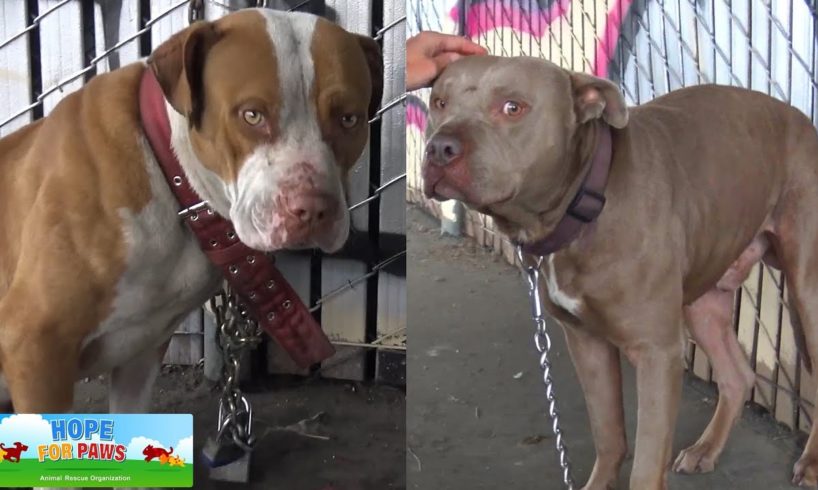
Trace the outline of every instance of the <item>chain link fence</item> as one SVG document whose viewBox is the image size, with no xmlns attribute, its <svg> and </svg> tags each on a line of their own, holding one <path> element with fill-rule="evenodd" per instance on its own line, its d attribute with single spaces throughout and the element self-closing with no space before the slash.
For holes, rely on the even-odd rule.
<svg viewBox="0 0 818 490">
<path fill-rule="evenodd" d="M 143 59 L 164 40 L 196 19 L 212 20 L 245 7 L 265 7 L 324 15 L 351 31 L 375 37 L 384 49 L 386 85 L 382 107 L 371 122 L 370 146 L 350 173 L 349 193 L 353 230 L 349 245 L 338 256 L 326 257 L 317 252 L 278 254 L 279 266 L 311 309 L 340 351 L 323 369 L 325 376 L 358 379 L 380 378 L 404 383 L 406 323 L 405 299 L 404 153 L 402 135 L 399 149 L 381 143 L 395 140 L 395 132 L 404 130 L 403 84 L 404 6 L 403 1 L 300 0 L 4 0 L 0 8 L 0 137 L 48 114 L 61 98 L 97 75 Z M 194 365 L 203 359 L 209 343 L 215 342 L 215 325 L 210 314 L 202 308 L 183 322 L 173 339 L 165 362 Z M 267 344 L 267 368 L 273 372 L 298 372 L 273 342 Z"/>
<path fill-rule="evenodd" d="M 506 56 L 528 55 L 545 58 L 568 69 L 587 72 L 616 81 L 629 104 L 640 104 L 680 87 L 706 83 L 733 85 L 764 92 L 793 105 L 816 121 L 818 39 L 816 6 L 809 0 L 408 0 L 409 34 L 430 30 L 464 35 L 488 48 L 492 54 Z M 769 410 L 778 420 L 791 427 L 808 430 L 816 388 L 815 380 L 805 369 L 796 348 L 785 299 L 785 282 L 780 272 L 763 265 L 757 266 L 736 296 L 735 327 L 740 341 L 758 377 L 751 400 Z M 407 199 L 437 215 L 447 229 L 466 234 L 513 261 L 513 246 L 495 231 L 491 218 L 466 210 L 451 201 L 441 205 L 422 198 L 420 175 L 428 100 L 428 89 L 410 94 L 407 115 L 407 168 L 409 176 Z M 710 382 L 713 375 L 705 355 L 691 342 L 686 356 L 691 372 Z"/>
</svg>

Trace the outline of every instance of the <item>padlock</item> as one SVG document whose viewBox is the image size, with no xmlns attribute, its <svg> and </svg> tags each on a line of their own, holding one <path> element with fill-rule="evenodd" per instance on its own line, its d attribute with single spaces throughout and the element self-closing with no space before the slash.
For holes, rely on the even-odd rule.
<svg viewBox="0 0 818 490">
<path fill-rule="evenodd" d="M 242 451 L 243 453 L 241 457 L 227 464 L 210 468 L 210 479 L 214 480 L 241 483 L 248 483 L 250 475 L 250 465 L 252 452 L 248 451 Z"/>
<path fill-rule="evenodd" d="M 208 438 L 204 446 L 202 451 L 208 465 L 212 468 L 220 467 L 236 461 L 243 457 L 246 451 L 227 438 L 216 436 Z"/>
</svg>

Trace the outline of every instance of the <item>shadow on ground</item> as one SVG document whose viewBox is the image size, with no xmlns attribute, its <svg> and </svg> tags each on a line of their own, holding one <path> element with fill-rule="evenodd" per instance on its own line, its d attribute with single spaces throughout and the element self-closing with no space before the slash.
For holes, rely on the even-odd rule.
<svg viewBox="0 0 818 490">
<path fill-rule="evenodd" d="M 435 222 L 416 208 L 407 212 L 409 224 L 408 243 L 409 262 L 408 281 L 411 341 L 408 360 L 409 406 L 407 414 L 407 470 L 410 489 L 437 490 L 517 489 L 547 490 L 563 488 L 547 417 L 539 369 L 532 341 L 533 331 L 527 299 L 519 272 L 500 258 L 485 251 L 471 241 L 440 236 Z M 786 430 L 769 417 L 747 407 L 715 472 L 705 475 L 671 475 L 669 485 L 672 490 L 716 489 L 769 490 L 790 488 L 791 468 L 798 456 L 800 435 Z M 595 460 L 584 400 L 559 331 L 553 329 L 556 390 L 578 489 L 587 478 Z M 715 407 L 715 391 L 703 383 L 686 377 L 673 454 L 694 442 L 706 425 Z M 625 366 L 625 406 L 631 452 L 635 427 L 636 401 L 633 371 Z M 619 488 L 628 488 L 630 457 L 620 477 Z"/>
<path fill-rule="evenodd" d="M 330 490 L 372 490 L 405 489 L 405 396 L 402 390 L 386 386 L 316 379 L 273 377 L 257 381 L 247 389 L 254 409 L 254 431 L 259 437 L 254 453 L 250 485 L 209 481 L 204 463 L 194 466 L 194 489 L 221 490 L 243 489 Z M 200 369 L 165 367 L 154 392 L 152 411 L 163 413 L 192 413 L 194 417 L 194 454 L 199 457 L 205 440 L 215 428 L 218 395 L 204 380 Z M 78 384 L 77 412 L 107 412 L 107 389 L 103 378 Z M 320 436 L 315 438 L 279 429 L 323 413 L 321 423 L 308 429 L 308 434 Z"/>
</svg>

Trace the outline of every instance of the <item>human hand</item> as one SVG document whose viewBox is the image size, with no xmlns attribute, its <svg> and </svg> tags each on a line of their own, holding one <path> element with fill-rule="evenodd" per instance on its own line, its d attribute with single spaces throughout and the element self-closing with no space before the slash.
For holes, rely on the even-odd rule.
<svg viewBox="0 0 818 490">
<path fill-rule="evenodd" d="M 462 57 L 472 55 L 486 55 L 488 50 L 463 37 L 450 35 L 429 31 L 424 31 L 407 40 L 406 45 L 406 89 L 410 91 L 425 87 L 435 80 L 447 65 Z"/>
</svg>

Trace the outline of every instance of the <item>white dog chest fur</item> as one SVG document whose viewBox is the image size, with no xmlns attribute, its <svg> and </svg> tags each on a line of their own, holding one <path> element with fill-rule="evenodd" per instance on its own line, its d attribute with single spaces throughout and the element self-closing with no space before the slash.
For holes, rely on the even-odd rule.
<svg viewBox="0 0 818 490">
<path fill-rule="evenodd" d="M 560 289 L 554 264 L 554 255 L 550 254 L 546 260 L 546 264 L 544 278 L 547 288 L 547 293 L 550 300 L 556 305 L 564 309 L 573 315 L 578 316 L 582 306 L 581 299 L 570 296 L 565 290 Z"/>
</svg>

